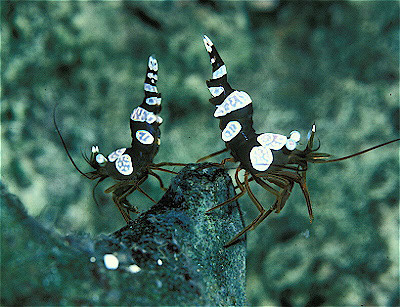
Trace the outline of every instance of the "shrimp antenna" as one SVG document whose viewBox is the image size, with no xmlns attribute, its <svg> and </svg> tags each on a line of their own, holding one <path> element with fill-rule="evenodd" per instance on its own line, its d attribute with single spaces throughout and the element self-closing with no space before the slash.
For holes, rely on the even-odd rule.
<svg viewBox="0 0 400 307">
<path fill-rule="evenodd" d="M 94 186 L 92 190 L 92 194 L 94 201 L 96 205 L 99 210 L 99 212 L 102 212 L 101 209 L 100 205 L 97 200 L 95 195 L 95 191 L 96 187 L 107 177 L 103 177 L 99 179 Z"/>
<path fill-rule="evenodd" d="M 54 107 L 53 112 L 53 121 L 57 132 L 61 140 L 63 146 L 66 152 L 68 157 L 73 165 L 77 171 L 85 177 L 89 179 L 93 179 L 83 172 L 78 168 L 69 152 L 65 142 L 57 125 L 56 120 L 56 108 L 58 104 L 57 103 Z"/>
<path fill-rule="evenodd" d="M 342 161 L 356 156 L 361 155 L 378 148 L 381 147 L 385 146 L 400 140 L 400 138 L 396 139 L 395 139 L 372 147 L 356 153 L 350 155 L 335 159 L 327 160 L 313 160 L 312 163 L 326 163 Z"/>
</svg>

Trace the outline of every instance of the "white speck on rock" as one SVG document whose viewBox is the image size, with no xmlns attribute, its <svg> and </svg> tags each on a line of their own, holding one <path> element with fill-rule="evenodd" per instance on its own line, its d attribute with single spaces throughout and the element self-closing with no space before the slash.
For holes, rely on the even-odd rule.
<svg viewBox="0 0 400 307">
<path fill-rule="evenodd" d="M 141 269 L 138 265 L 134 264 L 133 264 L 128 267 L 128 268 L 131 273 L 137 273 L 141 271 Z"/>
<path fill-rule="evenodd" d="M 157 262 L 157 263 L 160 267 L 163 263 L 161 259 L 158 259 Z"/>
<path fill-rule="evenodd" d="M 307 228 L 303 233 L 302 231 L 302 234 L 307 240 L 310 236 L 310 232 Z"/>
<path fill-rule="evenodd" d="M 115 255 L 111 254 L 105 254 L 104 257 L 104 263 L 107 269 L 112 270 L 113 270 L 117 269 L 119 265 L 119 261 L 117 257 Z"/>
</svg>

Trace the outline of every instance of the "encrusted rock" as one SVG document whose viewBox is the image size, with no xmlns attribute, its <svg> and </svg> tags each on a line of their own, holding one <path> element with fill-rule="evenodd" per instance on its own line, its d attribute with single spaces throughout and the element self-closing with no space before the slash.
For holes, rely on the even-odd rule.
<svg viewBox="0 0 400 307">
<path fill-rule="evenodd" d="M 132 225 L 126 226 L 108 236 L 104 235 L 94 240 L 87 236 L 72 235 L 64 237 L 47 230 L 26 214 L 21 203 L 2 186 L 3 244 L 8 245 L 6 253 L 2 253 L 2 262 L 5 268 L 14 268 L 3 272 L 2 294 L 1 303 L 6 305 L 17 304 L 67 304 L 126 305 L 245 305 L 245 244 L 243 240 L 229 249 L 222 246 L 244 226 L 240 211 L 236 202 L 224 206 L 207 215 L 205 211 L 233 196 L 233 187 L 230 177 L 220 168 L 207 164 L 193 164 L 184 168 L 175 178 L 171 186 L 159 202 L 137 218 Z M 27 283 L 23 291 L 16 290 Z"/>
</svg>

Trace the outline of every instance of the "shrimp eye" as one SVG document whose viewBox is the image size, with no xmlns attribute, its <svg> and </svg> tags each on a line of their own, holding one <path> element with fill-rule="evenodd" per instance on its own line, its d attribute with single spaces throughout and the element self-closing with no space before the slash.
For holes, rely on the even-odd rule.
<svg viewBox="0 0 400 307">
<path fill-rule="evenodd" d="M 97 154 L 96 156 L 96 160 L 99 165 L 100 163 L 100 166 L 104 166 L 106 164 L 107 160 L 103 154 Z"/>
<path fill-rule="evenodd" d="M 295 142 L 299 142 L 300 140 L 300 132 L 295 130 L 291 132 L 289 138 L 293 140 Z"/>
</svg>

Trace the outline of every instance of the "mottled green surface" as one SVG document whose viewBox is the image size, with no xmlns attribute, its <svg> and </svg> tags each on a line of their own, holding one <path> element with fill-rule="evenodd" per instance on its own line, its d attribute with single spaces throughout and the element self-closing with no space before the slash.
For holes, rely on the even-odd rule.
<svg viewBox="0 0 400 307">
<path fill-rule="evenodd" d="M 228 241 L 231 236 L 225 229 L 237 232 L 244 226 L 237 203 L 226 206 L 221 210 L 210 215 L 204 214 L 207 209 L 233 196 L 233 189 L 231 180 L 221 168 L 203 166 L 199 169 L 197 164 L 188 167 L 175 177 L 174 182 L 159 203 L 143 214 L 130 226 L 126 226 L 111 235 L 93 239 L 86 235 L 71 235 L 66 237 L 51 231 L 38 224 L 36 220 L 26 214 L 22 204 L 16 196 L 11 194 L 1 184 L 2 210 L 2 241 L 3 245 L 1 261 L 2 280 L 1 285 L 1 304 L 5 306 L 14 305 L 153 305 L 182 305 L 241 306 L 245 304 L 245 261 L 246 249 L 244 240 L 229 249 L 223 248 L 223 243 Z M 105 254 L 112 254 L 119 259 L 119 267 L 115 270 L 108 269 L 106 263 L 103 259 Z M 139 271 L 131 271 L 131 265 L 139 267 Z"/>
<path fill-rule="evenodd" d="M 253 98 L 255 127 L 258 132 L 270 131 L 285 134 L 296 128 L 305 136 L 312 123 L 316 122 L 322 151 L 341 156 L 399 137 L 399 3 L 395 1 L 352 1 L 280 2 L 277 6 L 268 8 L 261 2 L 166 1 L 162 2 L 21 2 L 2 2 L 2 179 L 23 201 L 30 213 L 64 231 L 84 230 L 94 234 L 113 231 L 123 226 L 123 220 L 108 195 L 100 193 L 112 183 L 101 184 L 97 195 L 103 214 L 99 214 L 91 197 L 91 183 L 77 174 L 68 161 L 52 125 L 52 108 L 58 103 L 58 122 L 72 154 L 81 168 L 89 170 L 80 157 L 80 150 L 88 151 L 96 143 L 105 154 L 130 144 L 129 113 L 141 100 L 147 57 L 155 53 L 160 65 L 158 86 L 163 96 L 161 148 L 156 161 L 192 162 L 224 146 L 204 81 L 212 76 L 209 60 L 201 39 L 205 33 L 213 40 L 227 65 L 230 83 L 237 89 L 244 90 Z M 311 165 L 307 175 L 316 220 L 309 225 L 306 207 L 300 191 L 296 187 L 283 211 L 270 217 L 248 236 L 247 279 L 247 298 L 250 305 L 273 305 L 289 303 L 299 305 L 399 305 L 398 283 L 399 267 L 399 171 L 398 144 L 392 145 L 345 162 L 329 165 Z M 247 196 L 240 200 L 247 223 L 256 216 L 256 210 Z M 161 195 L 157 182 L 151 178 L 142 187 L 157 200 Z M 273 202 L 272 196 L 254 185 L 255 195 L 267 206 Z M 130 200 L 146 211 L 151 202 L 136 192 Z"/>
</svg>

